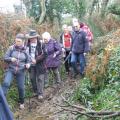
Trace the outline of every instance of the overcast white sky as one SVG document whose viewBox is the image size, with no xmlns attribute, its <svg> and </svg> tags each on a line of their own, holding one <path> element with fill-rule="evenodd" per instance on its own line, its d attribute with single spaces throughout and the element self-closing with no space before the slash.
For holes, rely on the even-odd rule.
<svg viewBox="0 0 120 120">
<path fill-rule="evenodd" d="M 14 10 L 13 5 L 15 4 L 19 5 L 17 4 L 20 4 L 20 0 L 0 0 L 0 11 L 2 7 L 2 11 L 8 11 L 13 12 Z"/>
</svg>

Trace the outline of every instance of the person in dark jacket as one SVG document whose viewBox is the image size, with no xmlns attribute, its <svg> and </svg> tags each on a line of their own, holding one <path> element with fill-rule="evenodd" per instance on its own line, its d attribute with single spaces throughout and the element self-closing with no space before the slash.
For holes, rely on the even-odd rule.
<svg viewBox="0 0 120 120">
<path fill-rule="evenodd" d="M 28 34 L 26 34 L 26 38 L 28 39 L 27 42 L 27 46 L 26 44 L 27 50 L 27 51 L 29 54 L 31 58 L 32 62 L 32 63 L 29 70 L 30 78 L 32 86 L 33 91 L 36 96 L 37 92 L 37 88 L 36 77 L 37 77 L 36 70 L 36 48 L 38 40 L 39 35 L 37 33 L 35 30 L 30 30 Z"/>
<path fill-rule="evenodd" d="M 30 68 L 30 72 L 31 80 L 34 92 L 36 92 L 38 96 L 38 99 L 43 99 L 44 89 L 44 85 L 45 75 L 46 71 L 45 60 L 47 56 L 47 53 L 45 49 L 45 45 L 38 39 L 38 35 L 39 36 L 35 30 L 30 30 L 29 34 L 28 35 L 28 39 L 27 50 L 29 53 L 32 59 L 32 63 L 33 63 Z"/>
<path fill-rule="evenodd" d="M 89 46 L 88 41 L 86 37 L 86 33 L 80 29 L 80 26 L 78 22 L 75 22 L 74 25 L 74 31 L 72 35 L 73 37 L 73 39 L 71 47 L 71 53 L 72 51 L 71 59 L 71 63 L 73 68 L 74 74 L 74 78 L 79 72 L 82 77 L 83 75 L 84 77 L 84 73 L 86 62 L 85 57 L 86 53 L 88 53 L 90 49 Z M 78 71 L 77 67 L 77 63 L 79 60 L 80 66 L 80 71 Z"/>
<path fill-rule="evenodd" d="M 60 74 L 59 71 L 59 67 L 61 63 L 60 59 L 61 55 L 60 57 L 62 50 L 62 49 L 59 43 L 53 39 L 52 39 L 50 34 L 47 32 L 46 32 L 42 34 L 42 37 L 45 43 L 45 47 L 47 51 L 47 55 L 48 55 L 46 59 L 46 66 L 48 71 L 52 71 L 54 74 L 55 78 L 55 82 L 56 84 L 60 84 L 61 82 Z"/>
<path fill-rule="evenodd" d="M 8 63 L 8 68 L 6 69 L 5 76 L 2 86 L 3 91 L 6 96 L 9 87 L 13 79 L 13 75 L 14 76 L 16 77 L 17 87 L 18 85 L 19 99 L 20 107 L 21 109 L 24 108 L 24 104 L 25 90 L 24 84 L 25 78 L 25 69 L 29 69 L 31 60 L 24 47 L 24 34 L 23 34 L 20 33 L 16 35 L 15 44 L 9 47 L 9 48 L 6 53 L 4 57 L 4 61 Z"/>
<path fill-rule="evenodd" d="M 10 109 L 7 101 L 2 89 L 1 84 L 0 86 L 0 120 L 14 120 L 13 114 Z"/>
<path fill-rule="evenodd" d="M 69 31 L 69 33 L 68 26 L 65 24 L 65 25 L 63 25 L 63 33 L 60 35 L 60 42 L 62 44 L 62 49 L 63 49 L 63 51 L 65 52 L 64 60 L 65 60 L 65 69 L 66 69 L 66 72 L 69 75 L 70 72 L 70 57 L 67 59 L 68 55 L 71 56 L 69 55 L 70 54 L 71 42 L 72 42 L 72 36 Z M 66 59 L 67 59 L 67 60 Z"/>
</svg>

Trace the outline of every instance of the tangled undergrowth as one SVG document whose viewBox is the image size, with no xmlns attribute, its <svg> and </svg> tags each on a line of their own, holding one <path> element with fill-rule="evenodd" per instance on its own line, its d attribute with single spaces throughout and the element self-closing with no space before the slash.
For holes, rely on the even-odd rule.
<svg viewBox="0 0 120 120">
<path fill-rule="evenodd" d="M 88 108 L 89 109 L 93 109 L 97 111 L 106 111 L 104 110 L 111 111 L 120 111 L 120 68 L 120 45 L 119 47 L 120 40 L 120 30 L 117 30 L 117 31 L 103 37 L 98 38 L 95 45 L 91 55 L 89 61 L 86 71 L 86 76 L 82 81 L 81 79 L 80 83 L 76 89 L 72 98 L 73 100 L 78 101 Z M 110 120 L 118 120 L 119 118 L 120 117 L 112 118 L 111 116 Z M 83 117 L 83 120 L 85 120 L 85 117 Z"/>
<path fill-rule="evenodd" d="M 118 56 L 114 56 L 118 53 L 115 53 L 118 51 L 119 54 L 119 49 L 120 38 L 119 34 L 120 36 L 120 30 L 119 28 L 116 32 L 109 34 L 103 37 L 101 37 L 97 39 L 93 49 L 92 54 L 91 54 L 88 62 L 89 62 L 87 66 L 86 72 L 86 76 L 90 79 L 91 79 L 93 86 L 95 89 L 99 89 L 99 87 L 104 87 L 104 85 L 107 81 L 108 76 L 107 71 L 109 71 L 110 66 L 108 66 L 108 65 L 110 61 L 111 63 L 111 59 L 113 63 L 116 64 L 117 61 L 115 60 L 119 58 L 119 55 Z M 116 69 L 117 65 L 115 67 L 113 64 L 114 69 Z M 113 59 L 114 57 L 114 60 L 112 60 Z"/>
<path fill-rule="evenodd" d="M 15 37 L 17 33 L 21 32 L 25 34 L 31 29 L 35 29 L 40 35 L 44 32 L 47 31 L 49 32 L 56 37 L 58 37 L 58 33 L 59 29 L 57 31 L 56 29 L 52 24 L 48 23 L 42 24 L 43 25 L 38 25 L 31 20 L 32 19 L 21 17 L 19 18 L 18 16 L 10 14 L 4 14 L 0 13 L 0 52 L 1 50 L 0 55 L 0 83 L 3 79 L 4 65 L 5 65 L 3 59 L 3 57 L 5 53 L 9 46 L 13 44 L 14 42 Z"/>
</svg>

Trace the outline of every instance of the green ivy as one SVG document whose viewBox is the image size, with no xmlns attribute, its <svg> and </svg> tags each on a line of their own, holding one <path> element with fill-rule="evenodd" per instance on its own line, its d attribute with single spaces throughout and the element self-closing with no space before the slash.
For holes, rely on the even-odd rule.
<svg viewBox="0 0 120 120">
<path fill-rule="evenodd" d="M 82 79 L 84 80 L 81 80 L 79 85 L 75 90 L 73 97 L 73 100 L 77 101 L 75 100 L 77 100 L 83 104 L 87 106 L 91 104 L 90 100 L 92 99 L 92 95 L 90 91 L 91 85 L 90 80 L 86 78 Z"/>
<path fill-rule="evenodd" d="M 107 82 L 111 83 L 115 81 L 120 81 L 120 47 L 118 47 L 115 49 L 114 50 L 109 60 L 109 62 L 107 70 Z"/>
<path fill-rule="evenodd" d="M 94 92 L 93 91 L 91 82 L 89 78 L 85 78 L 81 80 L 79 84 L 75 90 L 73 95 L 72 98 L 73 101 L 78 101 L 81 103 L 79 104 L 84 104 L 87 108 L 96 110 L 97 111 L 103 110 L 118 111 L 120 110 L 120 47 L 116 47 L 111 54 L 108 65 L 107 64 L 106 75 L 103 77 L 101 76 L 104 82 L 104 86 L 99 89 L 101 90 Z M 118 118 L 111 118 L 111 120 L 118 120 Z M 99 58 L 103 57 L 102 52 L 99 56 Z M 79 120 L 79 116 L 78 114 L 78 118 Z M 99 82 L 101 81 L 99 80 L 98 80 Z"/>
</svg>

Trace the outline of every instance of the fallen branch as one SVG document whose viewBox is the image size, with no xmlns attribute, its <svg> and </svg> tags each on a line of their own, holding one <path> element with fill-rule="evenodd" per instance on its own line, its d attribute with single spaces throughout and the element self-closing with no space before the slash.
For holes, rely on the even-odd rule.
<svg viewBox="0 0 120 120">
<path fill-rule="evenodd" d="M 66 108 L 62 108 L 63 110 L 68 111 L 75 114 L 76 113 L 77 114 L 84 115 L 91 118 L 102 118 L 99 116 L 95 116 L 85 113 L 87 112 L 82 112 L 78 110 L 70 109 Z"/>
<path fill-rule="evenodd" d="M 84 115 L 90 118 L 110 118 L 120 116 L 120 111 L 98 111 L 90 110 L 82 106 L 74 105 L 73 105 L 67 100 L 66 99 L 66 98 L 61 95 L 62 98 L 65 103 L 67 103 L 67 105 L 65 105 L 55 104 L 60 107 L 61 107 L 62 110 L 70 112 L 73 114 L 78 115 L 79 114 L 80 115 Z"/>
<path fill-rule="evenodd" d="M 69 100 L 67 100 L 61 95 L 62 98 L 64 102 L 68 104 L 70 106 L 77 109 L 81 110 L 88 111 L 88 109 L 82 106 L 72 105 L 72 104 L 67 101 Z"/>
</svg>

